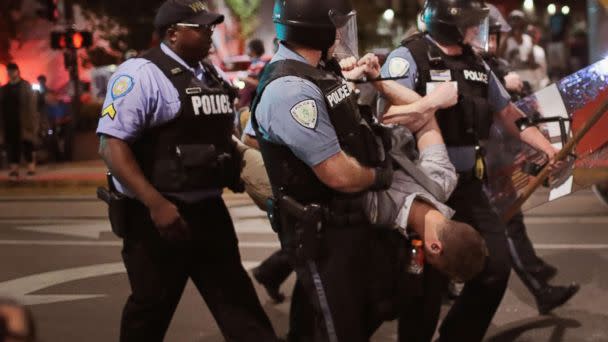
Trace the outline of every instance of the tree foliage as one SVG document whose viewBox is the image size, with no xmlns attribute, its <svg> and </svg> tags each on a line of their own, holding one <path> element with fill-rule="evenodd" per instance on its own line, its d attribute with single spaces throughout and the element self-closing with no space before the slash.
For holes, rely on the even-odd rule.
<svg viewBox="0 0 608 342">
<path fill-rule="evenodd" d="M 138 50 L 144 50 L 150 47 L 153 30 L 153 21 L 156 11 L 160 6 L 164 0 L 129 1 L 121 0 L 106 0 L 102 1 L 94 0 L 72 0 L 74 4 L 79 4 L 85 9 L 90 11 L 98 17 L 106 17 L 110 18 L 123 27 L 127 29 L 128 33 L 124 34 L 117 34 L 116 36 L 107 38 L 113 43 L 118 44 L 121 39 L 128 47 Z"/>
<path fill-rule="evenodd" d="M 241 34 L 244 39 L 250 38 L 257 28 L 259 23 L 258 16 L 258 11 L 260 7 L 262 0 L 225 0 L 226 5 L 227 5 L 238 20 L 239 24 L 241 28 Z"/>
</svg>

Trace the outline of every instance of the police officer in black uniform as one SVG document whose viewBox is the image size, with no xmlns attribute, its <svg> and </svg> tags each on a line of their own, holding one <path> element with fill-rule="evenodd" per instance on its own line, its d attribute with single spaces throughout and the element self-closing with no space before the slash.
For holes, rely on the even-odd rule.
<svg viewBox="0 0 608 342">
<path fill-rule="evenodd" d="M 509 100 L 508 94 L 485 63 L 474 52 L 471 46 L 479 41 L 489 10 L 482 0 L 427 0 L 424 6 L 423 17 L 428 33 L 414 36 L 403 42 L 403 46 L 392 52 L 383 68 L 383 76 L 410 76 L 398 82 L 416 90 L 422 96 L 432 89 L 434 82 L 452 81 L 457 83 L 459 94 L 459 103 L 452 108 L 438 111 L 436 115 L 452 162 L 459 174 L 459 183 L 448 203 L 456 212 L 453 219 L 468 223 L 477 229 L 485 239 L 489 252 L 485 270 L 478 276 L 466 284 L 461 295 L 455 302 L 442 324 L 440 331 L 440 341 L 481 341 L 504 294 L 510 273 L 511 265 L 506 235 L 506 227 L 493 210 L 482 189 L 485 174 L 483 142 L 488 138 L 490 127 L 494 118 L 504 122 L 510 133 L 548 154 L 551 161 L 557 152 L 537 129 L 532 127 L 520 132 L 514 122 L 523 115 Z M 427 293 L 431 300 L 427 305 L 440 306 L 437 294 Z"/>
<path fill-rule="evenodd" d="M 328 51 L 335 41 L 336 27 L 345 24 L 352 9 L 349 0 L 277 1 L 274 10 L 274 20 L 281 45 L 261 78 L 257 96 L 253 101 L 252 120 L 272 187 L 274 199 L 269 216 L 297 274 L 298 278 L 292 301 L 292 320 L 297 322 L 297 331 L 291 326 L 290 339 L 294 341 L 367 341 L 381 321 L 395 314 L 390 307 L 396 300 L 388 297 L 396 293 L 393 289 L 395 282 L 386 281 L 386 277 L 406 273 L 397 264 L 398 257 L 395 245 L 406 246 L 402 236 L 393 230 L 372 229 L 363 211 L 362 193 L 368 190 L 388 188 L 392 177 L 392 168 L 383 157 L 384 147 L 367 120 L 359 113 L 355 93 L 347 86 L 336 61 L 327 59 Z M 307 310 L 312 310 L 314 316 L 308 321 Z"/>
<path fill-rule="evenodd" d="M 111 80 L 98 131 L 100 135 L 100 153 L 114 177 L 110 181 L 111 194 L 104 197 L 110 202 L 110 218 L 113 230 L 125 239 L 122 254 L 129 278 L 132 292 L 124 308 L 121 326 L 120 341 L 162 341 L 188 279 L 192 280 L 205 300 L 226 341 L 276 341 L 275 333 L 260 304 L 251 281 L 242 265 L 234 227 L 221 195 L 224 186 L 240 191 L 239 179 L 241 159 L 232 140 L 235 92 L 210 63 L 202 62 L 208 53 L 214 26 L 223 21 L 223 16 L 209 11 L 206 3 L 199 0 L 168 0 L 160 7 L 154 24 L 162 38 L 161 45 L 121 65 Z"/>
</svg>

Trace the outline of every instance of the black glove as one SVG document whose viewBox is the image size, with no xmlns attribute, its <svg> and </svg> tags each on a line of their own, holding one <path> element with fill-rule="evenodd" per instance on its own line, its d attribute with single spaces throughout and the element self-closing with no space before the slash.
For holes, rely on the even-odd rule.
<svg viewBox="0 0 608 342">
<path fill-rule="evenodd" d="M 374 134 L 380 138 L 382 142 L 384 151 L 387 152 L 391 150 L 392 146 L 392 132 L 393 128 L 390 126 L 385 125 L 377 123 L 373 123 L 369 126 L 373 129 Z"/>
<path fill-rule="evenodd" d="M 231 190 L 236 193 L 242 193 L 245 191 L 245 187 L 244 183 L 241 179 L 240 175 L 243 168 L 243 154 L 238 151 L 236 144 L 232 144 L 231 154 L 225 154 L 224 165 L 225 185 Z"/>
<path fill-rule="evenodd" d="M 384 166 L 378 167 L 375 168 L 375 178 L 373 183 L 369 190 L 375 191 L 386 190 L 391 186 L 393 178 L 393 169 L 392 162 L 386 162 Z M 390 156 L 387 155 L 385 159 L 390 160 Z"/>
</svg>

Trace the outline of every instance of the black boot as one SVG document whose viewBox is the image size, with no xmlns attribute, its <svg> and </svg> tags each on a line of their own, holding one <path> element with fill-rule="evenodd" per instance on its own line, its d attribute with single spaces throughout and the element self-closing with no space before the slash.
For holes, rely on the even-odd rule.
<svg viewBox="0 0 608 342">
<path fill-rule="evenodd" d="M 555 286 L 547 285 L 538 292 L 535 296 L 539 314 L 543 315 L 548 313 L 557 307 L 562 305 L 565 303 L 577 293 L 579 289 L 579 285 L 575 283 L 568 286 Z"/>
<path fill-rule="evenodd" d="M 269 280 L 264 277 L 258 266 L 252 270 L 252 273 L 257 282 L 261 284 L 265 289 L 270 298 L 276 303 L 282 303 L 285 299 L 284 294 L 279 291 L 280 283 L 276 284 Z"/>
<path fill-rule="evenodd" d="M 549 264 L 548 264 L 543 261 L 537 266 L 527 269 L 527 272 L 531 275 L 536 279 L 544 283 L 548 281 L 554 277 L 557 273 L 557 268 Z"/>
</svg>

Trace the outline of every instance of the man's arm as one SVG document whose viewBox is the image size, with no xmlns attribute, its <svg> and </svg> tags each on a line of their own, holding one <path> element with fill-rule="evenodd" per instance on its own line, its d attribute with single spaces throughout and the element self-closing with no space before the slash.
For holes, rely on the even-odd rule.
<svg viewBox="0 0 608 342">
<path fill-rule="evenodd" d="M 156 203 L 160 203 L 164 198 L 148 181 L 137 163 L 130 147 L 125 141 L 103 134 L 100 137 L 99 153 L 113 176 L 117 178 L 119 182 L 128 188 L 142 203 L 148 207 L 154 207 Z"/>
<path fill-rule="evenodd" d="M 176 206 L 159 193 L 148 181 L 137 163 L 130 147 L 125 141 L 104 134 L 100 134 L 100 140 L 99 153 L 113 176 L 117 178 L 121 184 L 125 186 L 135 194 L 136 198 L 140 200 L 150 211 L 151 217 L 154 223 L 160 230 L 161 234 L 171 240 L 179 239 L 187 236 L 186 223 L 181 217 Z"/>
<path fill-rule="evenodd" d="M 422 98 L 420 95 L 413 90 L 406 87 L 400 84 L 395 81 L 390 80 L 388 81 L 381 81 L 373 83 L 376 89 L 381 92 L 387 101 L 394 106 L 397 105 L 405 105 L 410 104 Z"/>
<path fill-rule="evenodd" d="M 501 111 L 497 114 L 499 119 L 507 129 L 510 134 L 518 138 L 522 141 L 547 154 L 550 160 L 554 157 L 557 151 L 540 131 L 534 126 L 526 128 L 526 129 L 520 132 L 514 121 L 526 116 L 512 103 L 510 103 Z"/>
<path fill-rule="evenodd" d="M 327 186 L 337 191 L 348 193 L 354 193 L 366 190 L 374 184 L 376 177 L 376 172 L 372 169 L 364 167 L 357 162 L 354 158 L 350 157 L 342 151 L 328 159 L 313 167 L 314 174 Z"/>
<path fill-rule="evenodd" d="M 424 97 L 420 97 L 411 104 L 405 105 L 391 106 L 387 112 L 382 116 L 384 123 L 400 124 L 405 126 L 413 132 L 417 132 L 422 127 L 432 118 L 438 109 L 448 108 L 456 104 L 458 100 L 458 94 L 455 86 L 451 83 L 441 83 L 433 91 Z M 411 91 L 403 86 L 399 85 L 398 86 Z"/>
<path fill-rule="evenodd" d="M 255 150 L 259 150 L 260 148 L 259 143 L 256 138 L 255 136 L 252 136 L 246 133 L 244 134 L 243 135 L 243 143 L 248 146 L 257 149 Z"/>
</svg>

